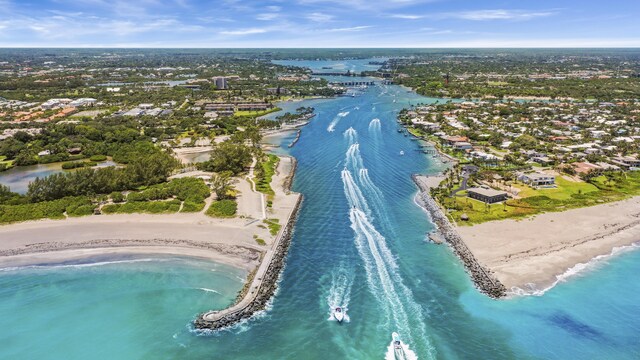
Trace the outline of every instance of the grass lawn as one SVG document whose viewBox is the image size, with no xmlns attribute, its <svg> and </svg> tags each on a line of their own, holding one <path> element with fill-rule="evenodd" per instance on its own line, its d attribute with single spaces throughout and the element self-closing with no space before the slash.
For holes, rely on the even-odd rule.
<svg viewBox="0 0 640 360">
<path fill-rule="evenodd" d="M 256 117 L 263 116 L 270 113 L 280 111 L 281 109 L 277 107 L 274 107 L 274 108 L 262 111 L 235 111 L 234 113 L 234 117 Z"/>
<path fill-rule="evenodd" d="M 557 188 L 536 190 L 524 185 L 513 185 L 523 190 L 519 193 L 523 198 L 509 200 L 504 203 L 488 205 L 482 202 L 465 197 L 445 198 L 443 206 L 448 209 L 453 209 L 448 214 L 460 225 L 471 225 L 494 220 L 515 219 L 546 212 L 554 212 L 596 205 L 604 203 L 622 200 L 632 196 L 640 195 L 640 171 L 623 174 L 617 174 L 613 177 L 608 179 L 603 176 L 593 179 L 591 183 L 569 181 L 561 177 L 556 177 Z M 465 214 L 469 217 L 469 221 L 461 221 L 461 214 Z"/>
<path fill-rule="evenodd" d="M 603 190 L 614 191 L 631 196 L 640 195 L 640 171 L 634 171 L 624 174 L 618 174 L 612 178 L 608 179 L 604 176 L 602 176 L 592 179 L 592 183 L 600 189 Z"/>
<path fill-rule="evenodd" d="M 417 137 L 422 137 L 426 135 L 426 134 L 419 129 L 412 127 L 407 127 L 408 132 Z"/>
<path fill-rule="evenodd" d="M 456 207 L 456 210 L 449 213 L 453 219 L 460 225 L 471 225 L 481 223 L 488 221 L 515 218 L 520 218 L 534 214 L 538 211 L 530 208 L 512 207 L 501 203 L 488 205 L 480 201 L 466 197 L 456 197 L 454 198 L 448 198 L 445 202 L 445 207 L 450 208 Z M 465 214 L 469 217 L 469 221 L 461 221 L 461 214 Z"/>
<path fill-rule="evenodd" d="M 513 185 L 521 190 L 519 194 L 522 197 L 545 196 L 558 200 L 565 200 L 570 198 L 574 194 L 585 194 L 599 191 L 598 187 L 589 183 L 581 182 L 576 182 L 570 181 L 560 176 L 556 176 L 556 188 L 534 189 L 528 186 L 520 184 Z"/>
</svg>

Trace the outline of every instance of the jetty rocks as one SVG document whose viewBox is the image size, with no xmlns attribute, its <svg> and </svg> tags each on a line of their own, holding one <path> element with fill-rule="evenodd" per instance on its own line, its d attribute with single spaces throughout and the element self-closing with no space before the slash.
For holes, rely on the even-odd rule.
<svg viewBox="0 0 640 360">
<path fill-rule="evenodd" d="M 417 197 L 417 202 L 429 213 L 432 220 L 436 225 L 439 232 L 465 266 L 465 268 L 470 275 L 474 283 L 479 290 L 492 298 L 500 298 L 506 296 L 506 289 L 504 285 L 492 275 L 490 271 L 483 267 L 478 261 L 466 245 L 463 240 L 435 200 L 430 196 L 428 188 L 425 188 L 423 183 L 414 175 L 413 179 L 420 189 L 420 191 Z"/>
<path fill-rule="evenodd" d="M 241 321 L 249 318 L 259 311 L 264 310 L 268 303 L 274 295 L 277 288 L 280 275 L 285 265 L 286 257 L 291 240 L 294 226 L 303 197 L 299 195 L 297 202 L 292 210 L 286 225 L 282 229 L 270 259 L 264 258 L 263 261 L 268 262 L 260 265 L 256 272 L 251 274 L 235 305 L 220 311 L 211 311 L 206 313 L 200 314 L 194 322 L 195 328 L 199 330 L 217 330 L 233 326 Z M 266 270 L 261 269 L 266 265 Z M 259 282 L 257 286 L 255 282 Z"/>
</svg>

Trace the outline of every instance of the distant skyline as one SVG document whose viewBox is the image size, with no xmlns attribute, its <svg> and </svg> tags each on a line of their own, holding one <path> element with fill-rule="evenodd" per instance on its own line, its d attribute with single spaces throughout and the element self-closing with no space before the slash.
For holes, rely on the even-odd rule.
<svg viewBox="0 0 640 360">
<path fill-rule="evenodd" d="M 246 47 L 545 47 L 640 47 L 640 1 L 614 0 L 605 2 L 557 0 L 520 1 L 406 0 L 293 0 L 289 1 L 227 0 L 212 1 L 190 0 L 0 0 L 0 47 L 190 47 L 213 48 Z"/>
</svg>

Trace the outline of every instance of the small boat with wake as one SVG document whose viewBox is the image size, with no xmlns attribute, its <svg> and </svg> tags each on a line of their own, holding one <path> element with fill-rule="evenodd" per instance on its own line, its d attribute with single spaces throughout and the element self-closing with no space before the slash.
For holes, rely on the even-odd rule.
<svg viewBox="0 0 640 360">
<path fill-rule="evenodd" d="M 406 354 L 404 350 L 404 345 L 399 336 L 397 333 L 393 332 L 392 335 L 393 349 L 394 359 L 397 360 L 406 360 L 407 358 Z"/>
<path fill-rule="evenodd" d="M 339 321 L 337 322 L 342 322 L 344 319 L 345 314 L 345 310 L 341 307 L 335 307 L 332 312 L 332 314 L 335 320 Z"/>
<path fill-rule="evenodd" d="M 404 155 L 404 151 L 401 150 L 399 154 L 402 156 Z"/>
</svg>

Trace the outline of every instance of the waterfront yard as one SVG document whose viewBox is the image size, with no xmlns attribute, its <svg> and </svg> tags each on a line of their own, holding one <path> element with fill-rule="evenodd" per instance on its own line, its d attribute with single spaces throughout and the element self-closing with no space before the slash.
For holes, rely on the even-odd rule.
<svg viewBox="0 0 640 360">
<path fill-rule="evenodd" d="M 594 178 L 589 182 L 575 182 L 560 177 L 556 177 L 558 188 L 542 189 L 533 189 L 527 186 L 519 185 L 513 185 L 521 189 L 520 199 L 510 199 L 503 203 L 489 205 L 477 200 L 467 198 L 465 192 L 459 192 L 457 197 L 444 199 L 443 206 L 447 209 L 450 216 L 458 225 L 472 225 L 495 220 L 516 219 L 548 212 L 555 212 L 596 205 L 609 202 L 618 201 L 634 196 L 640 195 L 640 172 L 636 171 L 607 178 L 603 176 Z M 462 220 L 464 214 L 469 220 Z"/>
</svg>

